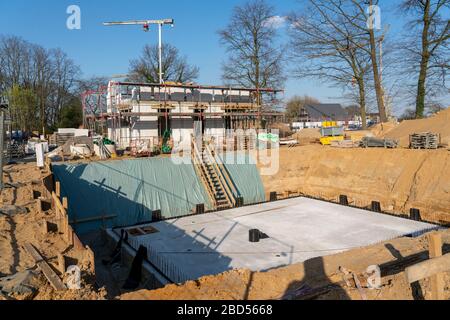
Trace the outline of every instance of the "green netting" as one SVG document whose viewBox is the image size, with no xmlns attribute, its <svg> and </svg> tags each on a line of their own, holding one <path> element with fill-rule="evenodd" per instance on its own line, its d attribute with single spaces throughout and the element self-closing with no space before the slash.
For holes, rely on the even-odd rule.
<svg viewBox="0 0 450 320">
<path fill-rule="evenodd" d="M 245 152 L 230 152 L 218 156 L 220 160 L 221 160 L 233 181 L 236 188 L 240 195 L 234 195 L 243 197 L 245 205 L 256 203 L 265 202 L 265 192 L 261 177 L 255 163 L 256 163 L 252 156 Z"/>
<path fill-rule="evenodd" d="M 201 185 L 191 164 L 185 164 L 177 165 L 168 158 L 98 162 L 86 164 L 54 164 L 53 169 L 56 179 L 61 181 L 61 190 L 62 196 L 68 197 L 70 219 L 79 221 L 106 216 L 116 215 L 116 218 L 107 220 L 106 227 L 125 226 L 151 221 L 153 210 L 161 210 L 162 216 L 167 218 L 191 214 L 197 204 L 204 204 L 208 210 L 212 208 L 206 192 Z M 77 231 L 82 233 L 100 228 L 104 222 L 100 219 L 76 225 Z"/>
</svg>

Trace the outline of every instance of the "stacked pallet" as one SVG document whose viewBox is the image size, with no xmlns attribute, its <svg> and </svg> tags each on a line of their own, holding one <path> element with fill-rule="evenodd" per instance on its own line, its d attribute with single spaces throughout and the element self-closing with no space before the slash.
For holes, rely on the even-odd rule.
<svg viewBox="0 0 450 320">
<path fill-rule="evenodd" d="M 56 139 L 56 145 L 59 146 L 63 146 L 69 139 L 74 138 L 75 134 L 73 133 L 55 133 Z"/>
<path fill-rule="evenodd" d="M 427 132 L 423 133 L 417 133 L 410 135 L 410 148 L 413 149 L 437 149 L 439 146 L 439 134 L 429 133 L 431 132 Z"/>
<path fill-rule="evenodd" d="M 17 159 L 25 157 L 25 146 L 24 144 L 14 143 L 9 143 L 7 147 L 7 153 L 9 158 L 13 158 Z"/>
</svg>

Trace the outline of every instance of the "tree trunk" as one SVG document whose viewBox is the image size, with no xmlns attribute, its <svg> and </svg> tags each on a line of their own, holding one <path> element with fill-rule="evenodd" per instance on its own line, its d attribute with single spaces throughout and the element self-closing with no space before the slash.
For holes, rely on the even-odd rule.
<svg viewBox="0 0 450 320">
<path fill-rule="evenodd" d="M 419 76 L 418 83 L 416 102 L 416 118 L 422 118 L 424 114 L 425 105 L 426 87 L 426 80 L 429 60 L 430 56 L 429 47 L 428 36 L 430 25 L 430 0 L 427 0 L 424 9 L 423 23 L 422 40 L 422 50 Z"/>
<path fill-rule="evenodd" d="M 364 80 L 361 78 L 358 79 L 359 94 L 360 114 L 362 121 L 362 129 L 365 130 L 367 129 L 366 108 L 366 104 L 365 89 Z"/>
<path fill-rule="evenodd" d="M 373 70 L 377 102 L 380 115 L 381 122 L 386 122 L 387 120 L 386 110 L 384 104 L 383 93 L 381 81 L 379 71 L 377 53 L 375 34 L 373 28 L 369 28 L 370 44 L 371 48 L 370 52 Z M 374 2 L 371 0 L 370 5 Z"/>
</svg>

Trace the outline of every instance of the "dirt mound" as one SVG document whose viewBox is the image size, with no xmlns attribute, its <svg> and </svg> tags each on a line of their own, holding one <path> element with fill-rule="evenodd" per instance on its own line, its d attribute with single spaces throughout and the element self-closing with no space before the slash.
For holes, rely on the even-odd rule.
<svg viewBox="0 0 450 320">
<path fill-rule="evenodd" d="M 405 147 L 409 147 L 409 135 L 416 133 L 429 132 L 436 133 L 440 134 L 441 138 L 441 142 L 445 144 L 450 144 L 450 109 L 446 109 L 429 118 L 416 120 L 406 120 L 402 122 L 397 126 L 391 130 L 381 135 L 383 137 L 397 139 L 400 141 L 400 146 Z"/>
<path fill-rule="evenodd" d="M 357 274 L 363 286 L 367 284 L 365 270 L 371 265 L 380 265 L 382 276 L 380 290 L 363 290 L 369 300 L 390 300 L 401 299 L 412 300 L 413 296 L 410 285 L 406 283 L 406 278 L 402 270 L 409 264 L 402 258 L 414 258 L 410 265 L 428 258 L 428 246 L 425 237 L 419 238 L 401 238 L 368 247 L 348 251 L 343 253 L 312 259 L 303 263 L 264 272 L 252 272 L 248 270 L 234 270 L 215 276 L 203 277 L 196 281 L 190 281 L 182 285 L 170 285 L 158 290 L 143 290 L 122 295 L 122 300 L 246 300 L 291 299 L 298 299 L 301 294 L 313 289 L 320 293 L 312 298 L 321 299 L 350 299 L 361 300 L 361 295 L 351 281 L 349 287 L 343 280 L 343 274 L 338 270 L 341 266 Z M 428 280 L 419 282 L 425 297 L 429 299 L 431 294 Z M 443 242 L 450 243 L 450 231 L 445 231 L 442 236 Z M 450 282 L 448 273 L 445 279 L 446 283 Z"/>
<path fill-rule="evenodd" d="M 443 221 L 450 222 L 450 153 L 445 150 L 420 150 L 398 149 L 392 150 L 379 148 L 375 149 L 337 149 L 311 145 L 288 149 L 280 149 L 280 170 L 275 176 L 263 176 L 263 182 L 267 193 L 274 191 L 281 193 L 288 191 L 301 191 L 306 194 L 335 199 L 341 195 L 346 195 L 356 204 L 360 206 L 368 206 L 373 201 L 380 201 L 383 209 L 387 211 L 409 213 L 410 208 L 419 208 L 423 217 L 433 221 Z"/>
<path fill-rule="evenodd" d="M 307 129 L 303 129 L 291 136 L 292 139 L 296 139 L 301 145 L 313 143 L 316 143 L 321 137 L 320 129 L 316 128 L 305 128 Z"/>
<path fill-rule="evenodd" d="M 0 201 L 0 277 L 9 277 L 28 270 L 36 270 L 36 264 L 23 247 L 27 243 L 33 244 L 46 259 L 49 264 L 56 270 L 57 263 L 56 254 L 64 252 L 64 256 L 70 261 L 77 264 L 82 269 L 82 290 L 74 291 L 69 290 L 59 293 L 54 290 L 42 274 L 40 274 L 40 283 L 36 286 L 37 292 L 31 296 L 14 296 L 14 299 L 43 299 L 47 300 L 56 299 L 63 300 L 102 299 L 106 292 L 94 290 L 92 284 L 93 275 L 82 252 L 68 245 L 58 232 L 43 233 L 43 221 L 56 221 L 56 212 L 52 209 L 45 211 L 40 210 L 40 204 L 36 197 L 44 195 L 41 172 L 34 163 L 5 166 L 4 171 L 5 188 L 1 191 Z"/>
<path fill-rule="evenodd" d="M 369 130 L 372 135 L 376 137 L 383 137 L 391 131 L 395 129 L 398 125 L 398 123 L 396 122 L 384 122 L 386 123 L 381 123 L 377 124 L 370 128 L 370 130 Z"/>
</svg>

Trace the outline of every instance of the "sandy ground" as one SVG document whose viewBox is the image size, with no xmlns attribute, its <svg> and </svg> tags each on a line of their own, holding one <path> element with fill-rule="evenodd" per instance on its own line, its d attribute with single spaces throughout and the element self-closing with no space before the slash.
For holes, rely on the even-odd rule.
<svg viewBox="0 0 450 320">
<path fill-rule="evenodd" d="M 104 292 L 93 290 L 92 283 L 93 276 L 83 256 L 64 241 L 59 233 L 51 232 L 45 235 L 43 231 L 43 219 L 51 220 L 56 217 L 52 209 L 45 212 L 38 211 L 38 203 L 35 197 L 43 194 L 43 187 L 41 183 L 42 174 L 34 163 L 8 166 L 4 167 L 4 179 L 6 186 L 0 196 L 0 202 L 2 206 L 11 205 L 24 209 L 22 213 L 12 215 L 0 214 L 0 277 L 10 276 L 26 270 L 36 270 L 35 264 L 23 247 L 25 243 L 33 244 L 47 260 L 50 265 L 56 270 L 57 261 L 56 257 L 57 253 L 63 253 L 71 263 L 79 265 L 83 271 L 82 276 L 83 289 L 78 291 L 67 290 L 63 292 L 55 292 L 41 273 L 39 278 L 38 290 L 34 296 L 18 297 L 12 297 L 18 299 L 25 299 L 48 300 L 54 299 L 63 300 L 98 299 L 104 296 Z"/>
<path fill-rule="evenodd" d="M 445 110 L 444 110 L 429 118 L 417 120 L 409 120 L 401 122 L 399 125 L 385 133 L 381 135 L 387 138 L 399 139 L 401 147 L 409 147 L 409 135 L 415 133 L 429 132 L 436 133 L 440 134 L 441 138 L 441 142 L 444 144 L 450 144 L 450 108 Z"/>
<path fill-rule="evenodd" d="M 404 270 L 407 266 L 413 265 L 428 258 L 428 247 L 427 240 L 424 236 L 419 238 L 401 238 L 371 246 L 321 258 L 317 258 L 298 264 L 265 272 L 251 272 L 247 270 L 234 270 L 216 276 L 206 277 L 180 285 L 171 285 L 162 289 L 150 291 L 144 290 L 122 295 L 120 299 L 129 300 L 160 300 L 171 299 L 182 300 L 186 299 L 203 300 L 209 299 L 230 300 L 303 299 L 303 298 L 320 299 L 360 300 L 364 298 L 356 287 L 354 281 L 349 281 L 348 286 L 343 279 L 343 273 L 338 270 L 342 267 L 357 274 L 363 288 L 363 292 L 369 300 L 430 299 L 431 295 L 429 280 L 420 281 L 421 293 L 416 293 L 406 281 Z M 372 265 L 378 265 L 381 270 L 381 288 L 372 290 L 367 288 L 367 268 Z M 444 252 L 450 251 L 450 231 L 443 232 Z M 306 288 L 311 289 L 323 288 L 320 294 L 301 297 L 306 292 Z M 450 298 L 449 286 L 450 282 L 449 274 L 445 274 L 446 297 Z"/>
<path fill-rule="evenodd" d="M 263 183 L 267 193 L 274 191 L 281 193 L 288 191 L 300 191 L 308 195 L 329 199 L 336 199 L 341 195 L 347 195 L 352 203 L 361 207 L 369 206 L 372 201 L 380 201 L 383 209 L 387 211 L 409 214 L 410 208 L 417 208 L 421 210 L 422 217 L 428 220 L 437 222 L 441 221 L 450 222 L 450 152 L 443 150 L 429 150 L 387 149 L 380 148 L 372 149 L 341 149 L 316 145 L 311 145 L 292 148 L 280 148 L 280 168 L 277 174 L 273 176 L 263 176 Z"/>
<path fill-rule="evenodd" d="M 411 207 L 420 209 L 423 218 L 430 221 L 450 222 L 450 152 L 445 149 L 436 150 L 380 149 L 341 149 L 317 145 L 318 130 L 307 130 L 297 135 L 302 147 L 280 148 L 280 169 L 277 175 L 262 177 L 266 192 L 300 191 L 306 194 L 334 200 L 341 194 L 347 195 L 351 203 L 361 207 L 367 206 L 374 200 L 381 202 L 383 210 L 408 214 Z M 365 287 L 364 272 L 368 266 L 374 264 L 380 265 L 383 273 L 381 290 L 363 289 L 369 299 L 412 299 L 417 296 L 406 282 L 403 271 L 405 267 L 428 258 L 426 238 L 401 238 L 384 243 L 331 256 L 313 259 L 304 263 L 260 273 L 254 273 L 247 270 L 236 270 L 212 277 L 207 277 L 178 286 L 174 285 L 155 291 L 140 291 L 122 295 L 121 299 L 296 299 L 300 294 L 312 289 L 330 288 L 313 297 L 320 299 L 362 299 L 361 294 L 352 282 L 347 285 L 343 280 L 342 273 L 338 271 L 341 266 L 358 274 L 361 281 Z M 0 277 L 8 276 L 29 269 L 36 269 L 33 262 L 22 247 L 27 241 L 36 245 L 52 266 L 56 266 L 56 253 L 62 252 L 83 267 L 83 259 L 67 245 L 58 233 L 42 234 L 42 220 L 54 218 L 54 212 L 50 210 L 42 213 L 37 209 L 36 193 L 42 192 L 41 173 L 33 164 L 5 166 L 4 182 L 8 183 L 0 197 L 0 205 L 14 205 L 24 208 L 25 212 L 9 216 L 0 213 Z M 400 139 L 403 146 L 410 133 L 428 131 L 441 133 L 443 142 L 450 138 L 448 122 L 450 114 L 447 110 L 430 119 L 409 121 L 398 124 L 383 124 L 364 132 L 350 132 L 355 137 L 369 135 Z M 115 288 L 109 295 L 104 290 L 95 290 L 93 276 L 86 268 L 83 278 L 83 290 L 56 293 L 41 275 L 38 293 L 32 299 L 93 299 L 112 298 L 121 289 Z M 420 283 L 425 299 L 430 297 L 429 282 L 425 280 Z M 444 231 L 445 253 L 450 252 L 450 231 Z M 449 281 L 447 273 L 447 294 Z"/>
</svg>

